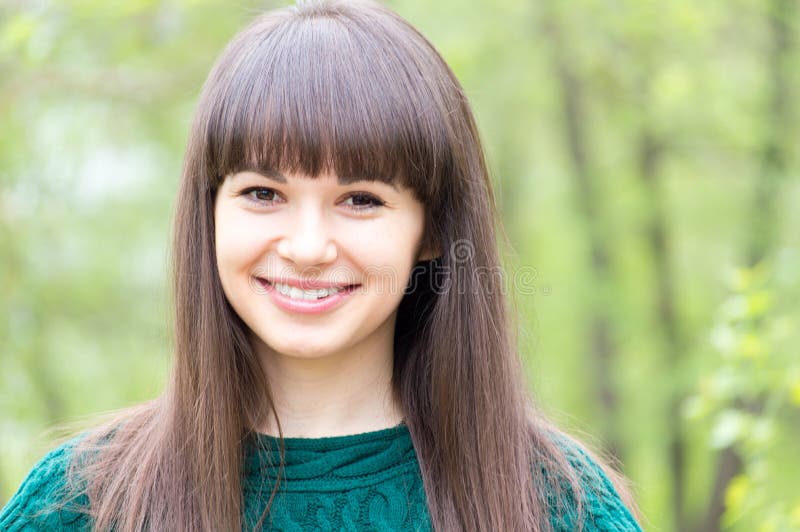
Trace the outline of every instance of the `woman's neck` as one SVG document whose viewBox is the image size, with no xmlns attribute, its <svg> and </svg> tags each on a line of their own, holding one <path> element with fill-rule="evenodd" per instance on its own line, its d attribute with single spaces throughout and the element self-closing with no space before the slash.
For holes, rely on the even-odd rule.
<svg viewBox="0 0 800 532">
<path fill-rule="evenodd" d="M 262 361 L 284 437 L 304 437 L 308 438 L 357 434 L 395 426 L 403 420 L 403 413 L 392 386 L 393 351 L 384 339 L 363 342 L 344 353 L 334 353 L 312 358 L 280 355 L 257 341 L 257 351 Z M 278 427 L 272 414 L 265 424 L 256 428 L 258 432 L 278 436 Z"/>
</svg>

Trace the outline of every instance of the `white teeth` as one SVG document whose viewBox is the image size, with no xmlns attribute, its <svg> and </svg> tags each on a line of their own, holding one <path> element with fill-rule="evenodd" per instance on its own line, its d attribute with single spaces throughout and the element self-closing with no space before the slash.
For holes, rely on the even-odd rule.
<svg viewBox="0 0 800 532">
<path fill-rule="evenodd" d="M 302 290 L 298 288 L 283 284 L 274 283 L 273 285 L 278 292 L 293 299 L 304 300 L 314 300 L 323 298 L 339 292 L 342 288 L 335 287 L 323 289 L 311 290 Z"/>
</svg>

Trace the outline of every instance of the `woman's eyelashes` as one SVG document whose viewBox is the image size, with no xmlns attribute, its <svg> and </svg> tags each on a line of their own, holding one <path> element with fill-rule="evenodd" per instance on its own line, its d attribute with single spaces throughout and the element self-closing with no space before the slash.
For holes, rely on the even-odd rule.
<svg viewBox="0 0 800 532">
<path fill-rule="evenodd" d="M 270 205 L 274 203 L 278 193 L 273 189 L 262 187 L 250 187 L 241 191 L 240 195 L 252 202 L 261 205 Z"/>
<path fill-rule="evenodd" d="M 359 213 L 371 211 L 376 209 L 385 205 L 385 202 L 373 194 L 365 192 L 350 192 L 339 203 L 349 210 Z M 276 190 L 266 187 L 249 187 L 239 193 L 250 202 L 260 206 L 271 206 L 285 201 Z"/>
<path fill-rule="evenodd" d="M 371 194 L 361 192 L 349 193 L 343 203 L 343 204 L 352 210 L 358 210 L 358 211 L 374 209 L 386 205 L 382 200 Z M 348 203 L 351 199 L 352 203 Z"/>
</svg>

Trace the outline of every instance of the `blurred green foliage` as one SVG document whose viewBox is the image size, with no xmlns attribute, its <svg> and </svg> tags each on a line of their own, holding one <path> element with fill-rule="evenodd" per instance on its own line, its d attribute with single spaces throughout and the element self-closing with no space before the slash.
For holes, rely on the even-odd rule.
<svg viewBox="0 0 800 532">
<path fill-rule="evenodd" d="M 726 509 L 723 522 L 730 526 L 738 524 L 744 529 L 767 531 L 800 529 L 800 494 L 796 488 L 796 480 L 786 473 L 786 468 L 795 458 L 800 429 L 800 360 L 796 353 L 800 342 L 800 318 L 797 264 L 799 256 L 783 255 L 775 267 L 762 263 L 752 268 L 734 270 L 729 279 L 731 294 L 720 305 L 711 335 L 711 342 L 717 354 L 717 363 L 700 381 L 697 393 L 685 401 L 687 418 L 710 427 L 709 442 L 716 449 L 736 448 L 740 452 L 744 467 L 733 479 L 724 494 Z"/>
<path fill-rule="evenodd" d="M 618 456 L 632 482 L 649 530 L 799 530 L 800 510 L 796 484 L 800 381 L 797 352 L 800 255 L 800 181 L 798 177 L 798 8 L 795 0 L 677 0 L 473 1 L 392 0 L 388 4 L 420 29 L 438 47 L 461 80 L 473 104 L 485 144 L 509 238 L 508 268 L 535 267 L 535 291 L 515 295 L 521 315 L 521 344 L 533 386 L 546 410 L 573 431 L 587 433 Z M 0 452 L 0 503 L 11 495 L 30 466 L 52 444 L 43 430 L 65 421 L 145 400 L 160 392 L 169 366 L 170 322 L 167 270 L 170 219 L 190 117 L 204 78 L 223 45 L 256 13 L 284 2 L 188 0 L 8 0 L 0 4 Z"/>
</svg>

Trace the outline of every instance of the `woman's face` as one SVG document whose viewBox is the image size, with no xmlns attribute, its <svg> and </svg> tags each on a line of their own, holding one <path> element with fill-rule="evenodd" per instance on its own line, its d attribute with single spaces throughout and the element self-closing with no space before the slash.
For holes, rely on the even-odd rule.
<svg viewBox="0 0 800 532">
<path fill-rule="evenodd" d="M 217 192 L 215 203 L 215 235 L 217 264 L 223 289 L 230 304 L 254 334 L 253 339 L 263 348 L 287 356 L 310 358 L 345 352 L 361 345 L 383 345 L 392 339 L 396 312 L 414 264 L 423 257 L 418 256 L 424 225 L 424 208 L 410 190 L 375 181 L 340 184 L 334 175 L 323 175 L 313 180 L 301 175 L 262 174 L 246 171 L 227 176 Z"/>
</svg>

